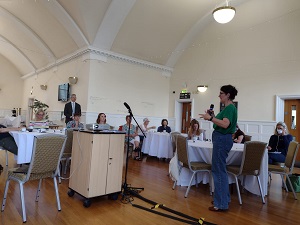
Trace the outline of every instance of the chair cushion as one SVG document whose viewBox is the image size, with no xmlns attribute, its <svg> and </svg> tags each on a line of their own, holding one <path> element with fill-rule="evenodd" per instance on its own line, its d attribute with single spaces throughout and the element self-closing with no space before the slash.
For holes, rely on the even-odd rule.
<svg viewBox="0 0 300 225">
<path fill-rule="evenodd" d="M 233 174 L 238 175 L 240 171 L 240 166 L 234 166 L 230 165 L 232 166 L 227 166 L 227 171 Z"/>
<path fill-rule="evenodd" d="M 211 170 L 211 165 L 201 162 L 190 162 L 190 163 L 192 170 Z"/>
<path fill-rule="evenodd" d="M 269 165 L 268 168 L 269 172 L 274 172 L 285 173 L 289 173 L 289 169 L 286 167 L 282 167 L 279 165 Z"/>
</svg>

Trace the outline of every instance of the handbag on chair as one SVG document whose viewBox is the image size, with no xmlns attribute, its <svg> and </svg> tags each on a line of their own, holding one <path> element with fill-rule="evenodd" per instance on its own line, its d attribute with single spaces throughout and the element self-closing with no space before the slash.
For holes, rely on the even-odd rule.
<svg viewBox="0 0 300 225">
<path fill-rule="evenodd" d="M 295 173 L 291 175 L 289 175 L 290 180 L 295 191 L 296 192 L 300 192 L 300 174 Z M 289 182 L 286 182 L 288 190 L 292 192 L 292 190 L 290 186 Z"/>
</svg>

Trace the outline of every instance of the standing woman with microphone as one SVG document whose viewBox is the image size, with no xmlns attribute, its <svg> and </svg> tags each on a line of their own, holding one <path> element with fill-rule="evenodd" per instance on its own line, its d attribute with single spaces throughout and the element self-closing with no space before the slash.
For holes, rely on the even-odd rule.
<svg viewBox="0 0 300 225">
<path fill-rule="evenodd" d="M 229 185 L 228 180 L 228 176 L 226 166 L 226 159 L 233 145 L 232 135 L 235 131 L 236 126 L 237 122 L 237 110 L 233 103 L 233 101 L 238 92 L 234 86 L 230 85 L 225 85 L 220 88 L 219 98 L 221 103 L 225 105 L 225 107 L 220 113 L 215 116 L 213 110 L 207 110 L 205 114 L 200 114 L 200 116 L 206 120 L 213 122 L 213 126 L 214 130 L 212 134 L 213 151 L 212 156 L 212 177 L 213 175 L 215 189 L 214 190 L 214 195 L 213 206 L 209 207 L 209 210 L 217 212 L 223 211 L 227 211 L 229 207 L 230 199 Z"/>
</svg>

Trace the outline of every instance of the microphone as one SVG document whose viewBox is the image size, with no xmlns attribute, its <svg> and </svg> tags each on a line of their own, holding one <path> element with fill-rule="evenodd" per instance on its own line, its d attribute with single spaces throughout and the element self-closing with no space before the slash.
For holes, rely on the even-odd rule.
<svg viewBox="0 0 300 225">
<path fill-rule="evenodd" d="M 209 110 L 208 114 L 209 113 L 211 116 L 214 108 L 214 104 L 211 104 Z"/>
<path fill-rule="evenodd" d="M 124 105 L 130 112 L 131 110 L 131 109 L 129 105 L 125 102 L 124 101 Z"/>
</svg>

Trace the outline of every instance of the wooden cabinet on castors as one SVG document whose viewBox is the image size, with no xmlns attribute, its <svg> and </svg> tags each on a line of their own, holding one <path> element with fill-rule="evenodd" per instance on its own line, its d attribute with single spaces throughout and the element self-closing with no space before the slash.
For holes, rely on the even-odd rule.
<svg viewBox="0 0 300 225">
<path fill-rule="evenodd" d="M 69 196 L 73 196 L 75 192 L 86 198 L 83 205 L 88 208 L 91 203 L 90 198 L 110 194 L 121 192 L 123 164 L 124 148 L 124 142 L 125 134 L 123 133 L 84 131 L 74 131 L 73 138 L 72 154 L 70 174 L 69 187 L 70 189 L 68 193 Z"/>
</svg>

